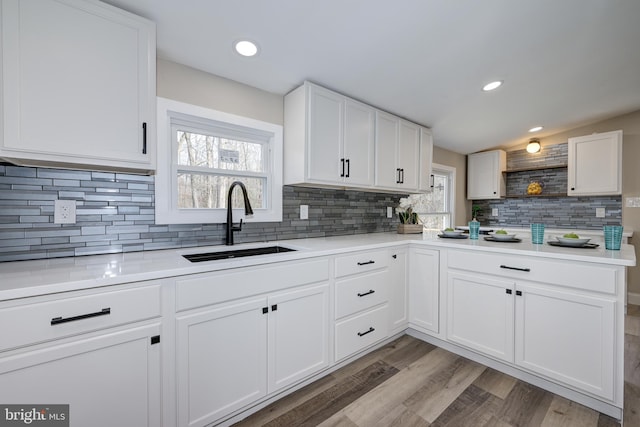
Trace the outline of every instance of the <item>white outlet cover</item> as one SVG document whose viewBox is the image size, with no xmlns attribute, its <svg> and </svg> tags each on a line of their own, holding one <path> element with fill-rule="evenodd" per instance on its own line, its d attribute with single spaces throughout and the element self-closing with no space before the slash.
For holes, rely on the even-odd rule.
<svg viewBox="0 0 640 427">
<path fill-rule="evenodd" d="M 309 211 L 309 205 L 300 205 L 300 218 L 301 220 L 305 220 L 308 219 Z"/>
<path fill-rule="evenodd" d="M 596 217 L 599 218 L 604 218 L 606 214 L 605 208 L 596 208 Z"/>
<path fill-rule="evenodd" d="M 54 223 L 59 224 L 76 224 L 76 200 L 54 200 Z"/>
<path fill-rule="evenodd" d="M 387 218 L 392 218 L 393 216 L 393 207 L 387 207 Z"/>
<path fill-rule="evenodd" d="M 625 199 L 625 203 L 626 207 L 637 208 L 639 208 L 640 206 L 640 197 L 626 197 Z"/>
<path fill-rule="evenodd" d="M 492 208 L 492 214 L 490 214 L 494 217 L 497 217 L 499 215 L 498 208 Z"/>
</svg>

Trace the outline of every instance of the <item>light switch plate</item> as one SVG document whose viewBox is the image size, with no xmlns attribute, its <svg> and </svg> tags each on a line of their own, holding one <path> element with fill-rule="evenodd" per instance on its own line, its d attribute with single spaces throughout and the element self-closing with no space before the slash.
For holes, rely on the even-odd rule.
<svg viewBox="0 0 640 427">
<path fill-rule="evenodd" d="M 635 208 L 639 208 L 640 206 L 640 197 L 626 197 L 625 199 L 625 203 L 626 207 Z"/>
<path fill-rule="evenodd" d="M 499 215 L 498 208 L 492 208 L 492 213 L 490 214 L 494 217 L 497 217 Z"/>
<path fill-rule="evenodd" d="M 309 211 L 309 206 L 307 205 L 300 205 L 300 218 L 301 220 L 305 220 L 308 219 Z"/>
<path fill-rule="evenodd" d="M 54 223 L 59 224 L 75 224 L 76 220 L 76 200 L 54 200 Z"/>
<path fill-rule="evenodd" d="M 606 214 L 605 208 L 596 208 L 596 218 L 604 218 Z"/>
</svg>

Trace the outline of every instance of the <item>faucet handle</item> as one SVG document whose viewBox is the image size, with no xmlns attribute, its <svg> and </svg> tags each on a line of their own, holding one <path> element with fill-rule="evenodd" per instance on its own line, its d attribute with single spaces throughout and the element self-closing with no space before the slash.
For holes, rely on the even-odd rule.
<svg viewBox="0 0 640 427">
<path fill-rule="evenodd" d="M 235 231 L 240 231 L 242 230 L 242 226 L 243 220 L 241 217 L 239 224 L 237 226 L 233 225 L 232 226 L 232 230 Z"/>
</svg>

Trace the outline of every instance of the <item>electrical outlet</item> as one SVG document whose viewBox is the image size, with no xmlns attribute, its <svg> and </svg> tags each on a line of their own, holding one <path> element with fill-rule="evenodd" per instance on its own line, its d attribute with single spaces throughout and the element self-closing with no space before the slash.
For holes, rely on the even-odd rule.
<svg viewBox="0 0 640 427">
<path fill-rule="evenodd" d="M 75 200 L 54 200 L 54 223 L 59 224 L 74 224 L 76 221 L 76 204 Z"/>
<path fill-rule="evenodd" d="M 492 213 L 490 214 L 494 217 L 497 217 L 499 215 L 498 208 L 492 208 Z"/>
<path fill-rule="evenodd" d="M 393 207 L 387 207 L 387 218 L 392 218 L 393 216 Z"/>
<path fill-rule="evenodd" d="M 300 205 L 300 218 L 301 220 L 305 220 L 308 219 L 309 211 L 309 206 L 307 205 Z"/>
<path fill-rule="evenodd" d="M 606 213 L 605 212 L 605 208 L 603 207 L 601 208 L 597 208 L 595 209 L 596 213 L 596 218 L 604 218 Z"/>
</svg>

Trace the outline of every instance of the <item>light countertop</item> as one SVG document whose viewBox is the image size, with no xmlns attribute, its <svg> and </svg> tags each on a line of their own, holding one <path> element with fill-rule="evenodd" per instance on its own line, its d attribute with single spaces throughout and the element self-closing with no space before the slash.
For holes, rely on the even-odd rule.
<svg viewBox="0 0 640 427">
<path fill-rule="evenodd" d="M 206 272 L 322 256 L 336 255 L 357 250 L 369 250 L 392 247 L 408 243 L 436 248 L 456 248 L 498 253 L 503 253 L 623 266 L 634 266 L 636 262 L 634 246 L 624 244 L 620 251 L 605 250 L 603 246 L 593 249 L 568 248 L 545 245 L 532 245 L 528 236 L 524 236 L 521 243 L 488 242 L 481 235 L 479 240 L 438 238 L 436 233 L 412 234 L 374 233 L 334 237 L 302 239 L 263 243 L 239 244 L 231 248 L 238 249 L 272 245 L 276 244 L 292 248 L 297 251 L 274 254 L 194 263 L 185 259 L 181 255 L 226 250 L 232 249 L 226 246 L 214 246 L 77 257 L 0 263 L 0 301 L 4 300 L 134 282 L 160 279 L 168 277 Z"/>
</svg>

